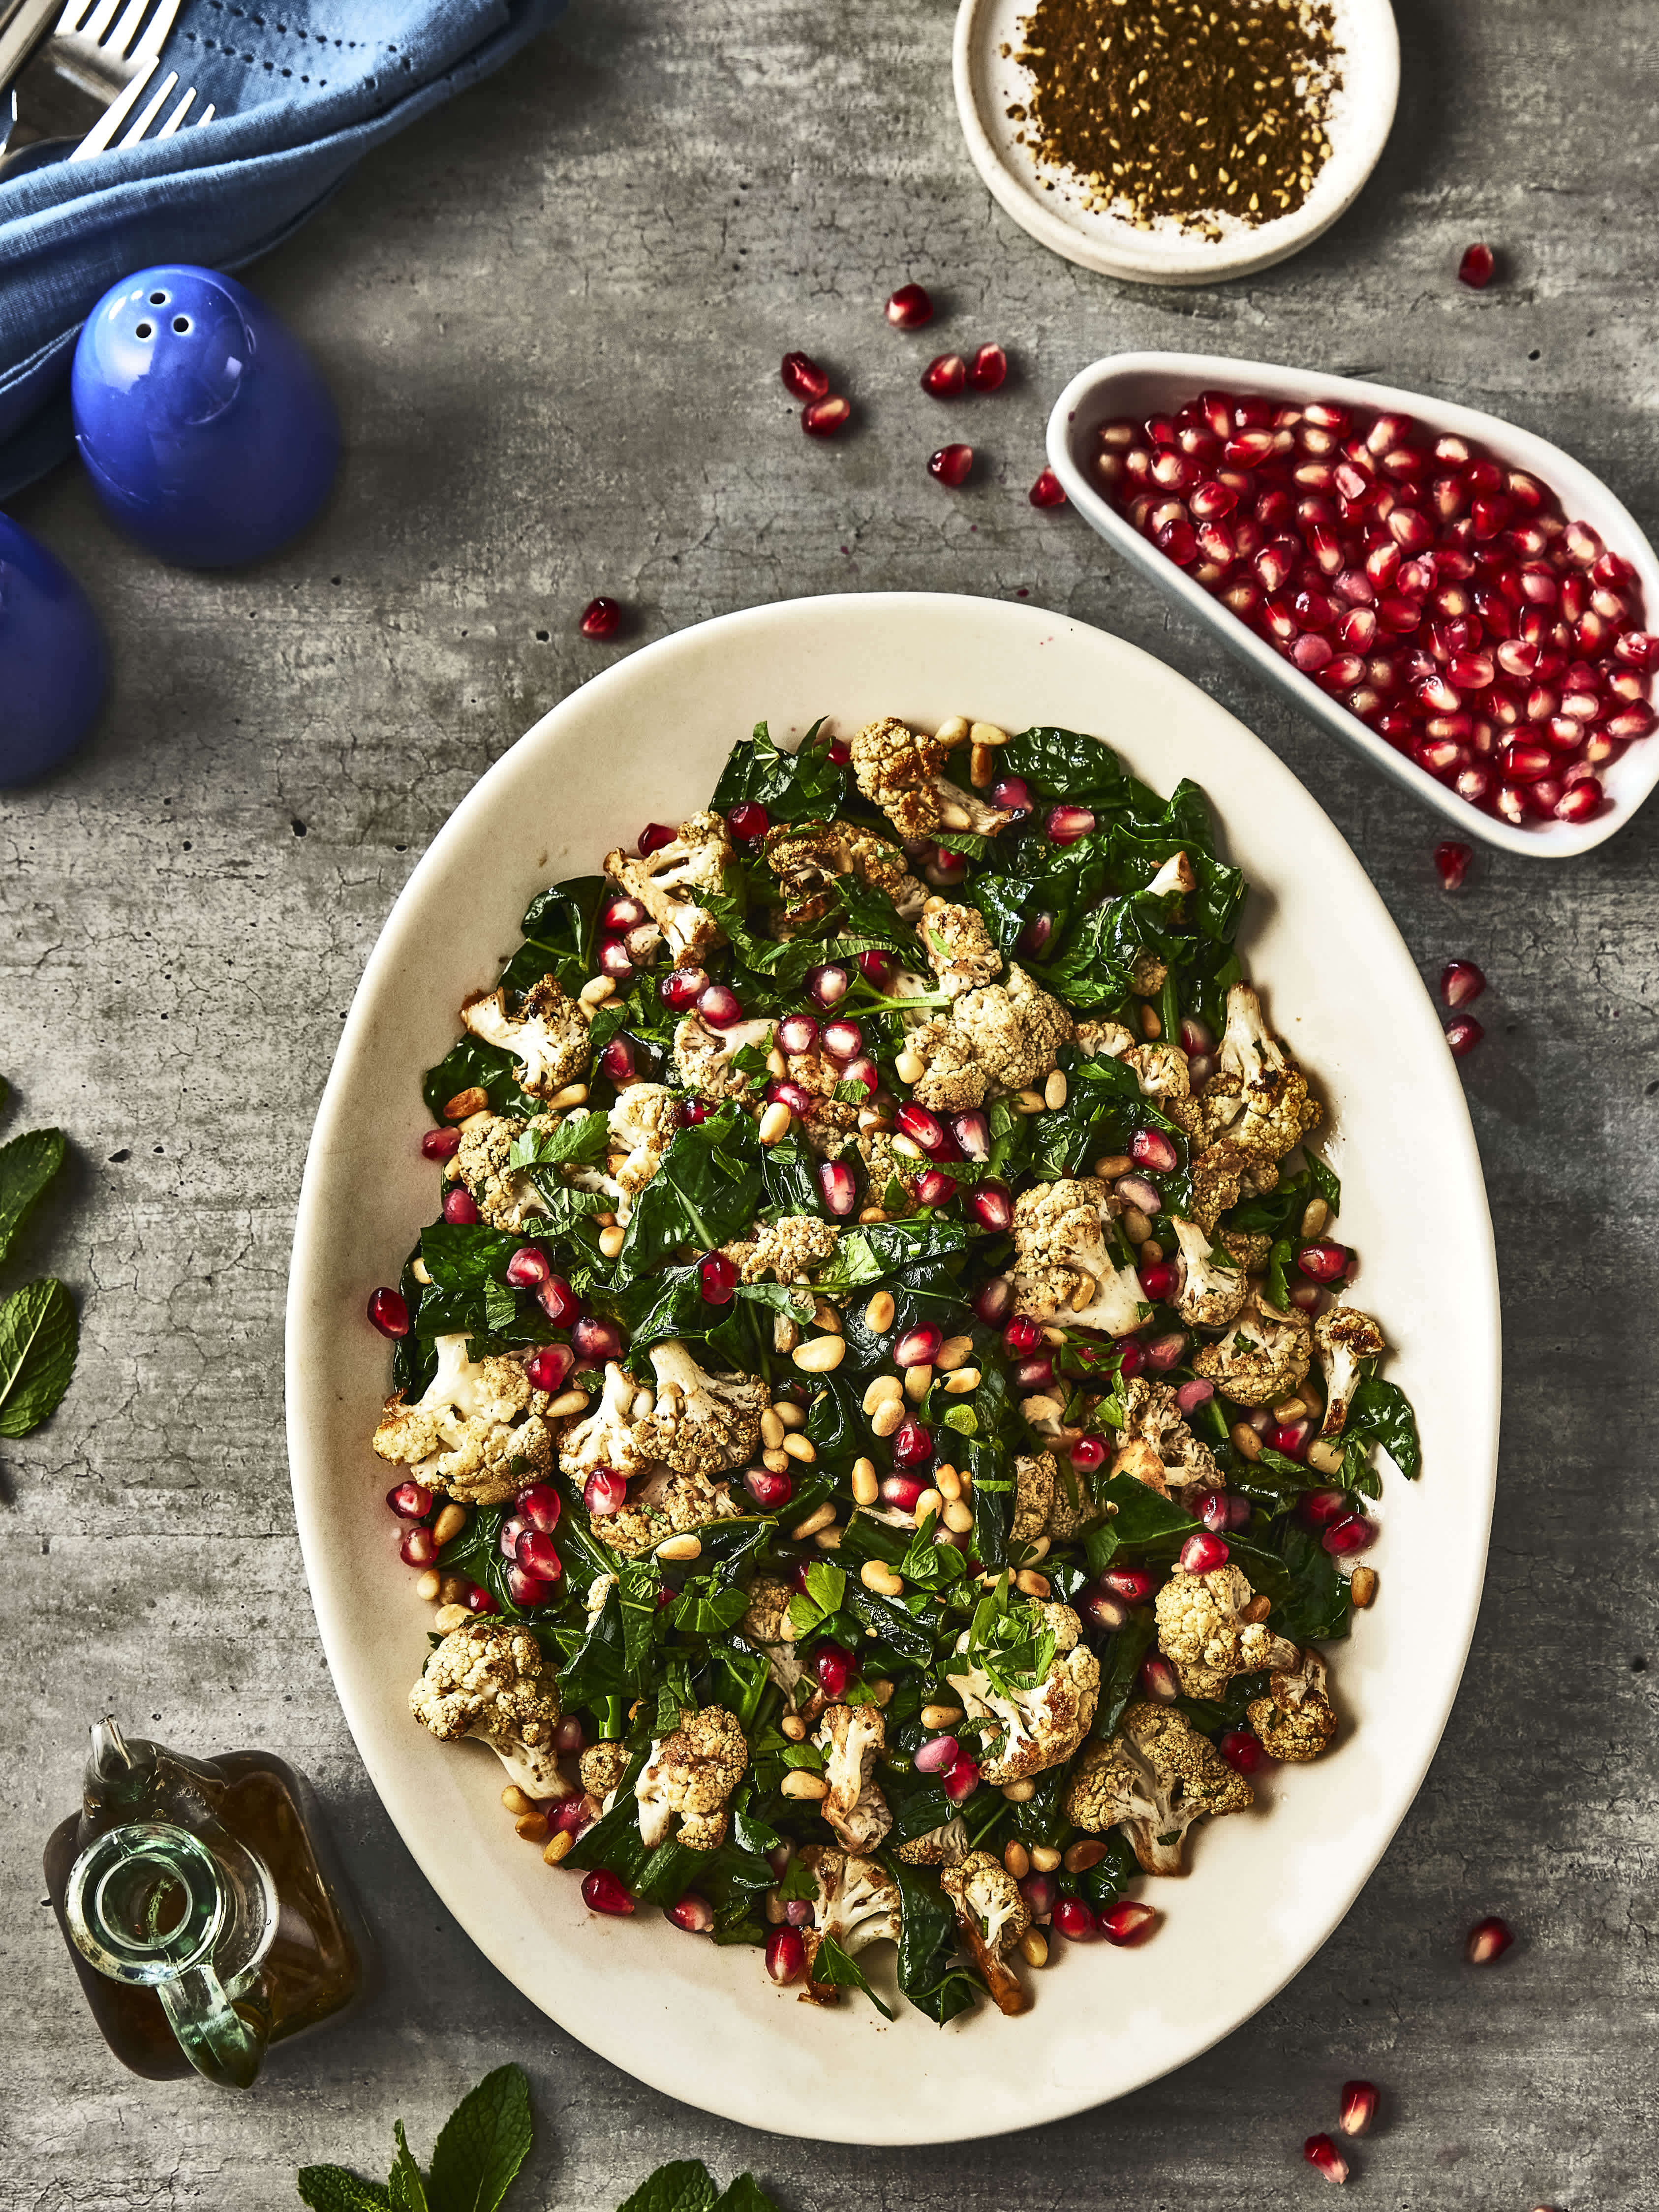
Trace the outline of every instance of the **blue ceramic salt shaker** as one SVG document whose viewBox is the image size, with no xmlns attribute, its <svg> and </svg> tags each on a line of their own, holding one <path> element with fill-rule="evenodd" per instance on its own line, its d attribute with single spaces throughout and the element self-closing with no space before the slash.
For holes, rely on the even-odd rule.
<svg viewBox="0 0 1659 2212">
<path fill-rule="evenodd" d="M 338 424 L 326 387 L 304 349 L 265 305 L 228 275 L 181 264 L 142 270 L 107 292 L 84 324 L 73 362 L 71 395 L 77 445 L 104 506 L 124 530 L 161 557 L 185 566 L 217 567 L 251 562 L 283 544 L 313 517 L 330 489 L 338 459 Z"/>
<path fill-rule="evenodd" d="M 97 711 L 106 683 L 104 643 L 92 609 L 73 576 L 44 546 L 9 518 L 0 514 L 0 788 L 21 786 L 47 772 L 82 739 Z"/>
</svg>

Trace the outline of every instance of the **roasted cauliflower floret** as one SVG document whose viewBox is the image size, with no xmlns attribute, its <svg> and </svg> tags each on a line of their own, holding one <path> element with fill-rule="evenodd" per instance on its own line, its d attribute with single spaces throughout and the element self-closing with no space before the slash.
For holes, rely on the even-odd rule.
<svg viewBox="0 0 1659 2212">
<path fill-rule="evenodd" d="M 588 1747 L 580 1754 L 579 1771 L 583 1789 L 601 1805 L 602 1809 L 610 1810 L 610 1801 L 622 1782 L 631 1758 L 624 1742 L 605 1739 Z"/>
<path fill-rule="evenodd" d="M 1159 1648 L 1175 1668 L 1183 1694 L 1196 1698 L 1220 1698 L 1232 1677 L 1295 1665 L 1297 1647 L 1273 1633 L 1263 1622 L 1246 1618 L 1253 1600 L 1252 1586 L 1242 1570 L 1231 1564 L 1196 1575 L 1177 1566 L 1154 1601 Z"/>
<path fill-rule="evenodd" d="M 635 1786 L 641 1839 L 652 1849 L 667 1839 L 678 1817 L 679 1841 L 693 1850 L 714 1850 L 724 1841 L 728 1824 L 726 1802 L 748 1764 L 748 1744 L 733 1714 L 713 1704 L 681 1715 L 681 1727 L 667 1738 L 655 1742 Z"/>
<path fill-rule="evenodd" d="M 1031 2001 L 1006 1961 L 1030 1923 L 1030 1908 L 1016 1881 L 999 1859 L 978 1849 L 946 1865 L 940 1877 L 940 1890 L 951 1899 L 963 1939 L 1000 2011 L 1012 2017 L 1029 2010 Z"/>
<path fill-rule="evenodd" d="M 943 1866 L 966 1855 L 969 1841 L 966 1822 L 958 1815 L 939 1826 L 905 1841 L 896 1847 L 895 1856 L 905 1863 L 915 1865 Z"/>
<path fill-rule="evenodd" d="M 700 1471 L 678 1471 L 659 1464 L 652 1466 L 615 1514 L 595 1521 L 595 1529 L 612 1548 L 629 1557 L 641 1557 L 672 1535 L 693 1533 L 720 1519 L 736 1516 L 744 1509 L 734 1500 L 728 1487 Z"/>
<path fill-rule="evenodd" d="M 1242 1812 L 1255 1802 L 1251 1785 L 1174 1708 L 1146 1701 L 1131 1702 L 1112 1738 L 1088 1745 L 1074 1769 L 1066 1793 L 1065 1813 L 1074 1826 L 1100 1835 L 1121 1824 L 1146 1873 L 1176 1876 L 1188 1873 L 1183 1852 L 1187 1832 L 1200 1818 Z"/>
<path fill-rule="evenodd" d="M 1164 1497 L 1173 1488 L 1224 1486 L 1220 1472 L 1210 1450 L 1194 1433 L 1181 1413 L 1175 1392 L 1167 1383 L 1138 1376 L 1120 1380 L 1119 1396 L 1125 1415 L 1121 1444 L 1112 1462 L 1112 1474 L 1128 1473 Z"/>
<path fill-rule="evenodd" d="M 528 1795 L 543 1799 L 568 1796 L 572 1788 L 556 1765 L 555 1741 L 561 1715 L 556 1678 L 546 1666 L 535 1634 L 525 1627 L 475 1617 L 453 1631 L 429 1653 L 422 1675 L 409 1692 L 409 1710 L 435 1737 L 445 1742 L 471 1736 L 486 1742 L 496 1753 L 512 1781 Z"/>
<path fill-rule="evenodd" d="M 462 1130 L 460 1145 L 454 1156 L 454 1174 L 475 1200 L 483 1219 L 494 1228 L 510 1232 L 523 1232 L 533 1225 L 534 1218 L 548 1212 L 546 1202 L 527 1171 L 510 1166 L 509 1155 L 514 1140 L 528 1127 L 538 1129 L 554 1127 L 558 1117 L 544 1115 L 529 1124 L 507 1115 L 479 1116 Z"/>
<path fill-rule="evenodd" d="M 665 1085 L 645 1082 L 634 1083 L 622 1092 L 609 1111 L 610 1170 L 617 1184 L 631 1200 L 654 1176 L 683 1120 L 683 1103 Z"/>
<path fill-rule="evenodd" d="M 1271 1757 L 1288 1763 L 1308 1763 L 1328 1747 L 1338 1726 L 1327 1690 L 1327 1669 L 1322 1658 L 1310 1649 L 1302 1651 L 1296 1664 L 1273 1674 L 1268 1694 L 1250 1702 L 1247 1710 L 1251 1726 Z"/>
<path fill-rule="evenodd" d="M 981 1106 L 988 1096 L 1006 1095 L 1041 1085 L 1055 1065 L 1059 1049 L 1073 1035 L 1072 1019 L 1060 1002 L 1033 983 L 1023 968 L 1010 964 L 1006 983 L 989 983 L 963 991 L 951 1004 L 948 1016 L 930 1020 L 910 1032 L 905 1048 L 925 1065 L 912 1091 L 917 1102 L 938 1111 L 954 1111 Z"/>
<path fill-rule="evenodd" d="M 738 1054 L 751 1046 L 764 1054 L 770 1049 L 775 1024 L 771 1018 L 759 1018 L 737 1024 L 723 1030 L 714 1030 L 694 1012 L 687 1014 L 676 1027 L 673 1048 L 675 1066 L 681 1083 L 705 1102 L 716 1103 L 726 1098 L 747 1099 L 757 1096 L 764 1085 L 764 1074 L 749 1074 L 734 1068 L 732 1063 Z"/>
<path fill-rule="evenodd" d="M 1323 1110 L 1309 1092 L 1305 1077 L 1266 1024 L 1256 993 L 1241 983 L 1229 990 L 1226 1030 L 1218 1053 L 1218 1068 L 1204 1087 L 1198 1104 L 1203 1147 L 1194 1164 L 1194 1219 L 1207 1231 L 1246 1187 L 1268 1191 L 1278 1185 L 1278 1163 L 1320 1123 Z"/>
<path fill-rule="evenodd" d="M 759 1449 L 761 1415 L 771 1403 L 769 1389 L 764 1381 L 742 1375 L 710 1374 L 702 1370 L 684 1344 L 670 1340 L 653 1347 L 649 1354 L 657 1382 L 655 1412 L 639 1425 L 635 1438 L 646 1455 L 680 1474 L 712 1479 L 744 1463 Z"/>
<path fill-rule="evenodd" d="M 1197 1103 L 1192 1097 L 1188 1055 L 1179 1047 L 1166 1041 L 1151 1042 L 1139 1038 L 1122 1024 L 1085 1020 L 1077 1024 L 1077 1047 L 1085 1058 L 1115 1058 L 1132 1068 L 1143 1094 L 1154 1099 L 1164 1113 L 1190 1136 L 1199 1129 L 1201 1121 Z"/>
<path fill-rule="evenodd" d="M 919 931 L 930 966 L 941 988 L 954 999 L 963 992 L 994 982 L 1003 970 L 1003 957 L 992 940 L 983 916 L 975 908 L 939 902 L 924 910 Z"/>
<path fill-rule="evenodd" d="M 790 1584 L 775 1576 L 764 1573 L 757 1576 L 747 1589 L 748 1607 L 737 1626 L 737 1633 L 751 1647 L 765 1654 L 769 1676 L 788 1699 L 805 1674 L 787 1619 L 793 1592 Z"/>
<path fill-rule="evenodd" d="M 850 740 L 851 763 L 861 794 L 884 814 L 907 843 L 915 843 L 950 830 L 992 836 L 1016 817 L 1011 811 L 988 805 L 971 791 L 951 782 L 944 773 L 951 747 L 935 738 L 921 735 L 894 717 L 883 717 L 860 729 Z"/>
<path fill-rule="evenodd" d="M 902 849 L 852 822 L 840 821 L 830 823 L 807 822 L 782 825 L 769 834 L 764 848 L 768 864 L 779 880 L 784 902 L 776 926 L 776 936 L 786 940 L 809 930 L 830 914 L 837 903 L 836 879 L 851 874 L 886 894 L 902 919 L 915 920 L 927 896 L 924 886 L 907 871 Z"/>
<path fill-rule="evenodd" d="M 694 814 L 681 824 L 675 839 L 642 857 L 615 850 L 605 856 L 604 872 L 626 893 L 645 907 L 676 965 L 695 963 L 725 939 L 715 919 L 699 901 L 699 894 L 719 893 L 732 851 L 721 816 L 707 809 Z"/>
<path fill-rule="evenodd" d="M 1313 1338 L 1325 1379 L 1327 1403 L 1320 1435 L 1327 1439 L 1340 1435 L 1346 1425 L 1357 1388 L 1364 1378 L 1362 1364 L 1382 1355 L 1388 1347 L 1376 1321 L 1356 1308 L 1338 1303 L 1320 1316 L 1313 1323 Z"/>
<path fill-rule="evenodd" d="M 1119 1266 L 1107 1241 L 1107 1226 L 1120 1209 L 1109 1187 L 1097 1178 L 1062 1178 L 1028 1188 L 1015 1200 L 1012 1216 L 1015 1291 L 1018 1310 L 1036 1320 L 1102 1331 L 1117 1338 L 1134 1333 L 1145 1320 L 1149 1304 L 1133 1267 Z"/>
<path fill-rule="evenodd" d="M 876 1849 L 892 1826 L 892 1815 L 873 1773 L 877 1759 L 885 1747 L 884 1722 L 879 1707 L 833 1703 L 824 1710 L 813 1741 L 828 1753 L 826 1776 L 830 1790 L 817 1808 L 848 1851 L 866 1853 Z"/>
<path fill-rule="evenodd" d="M 602 1469 L 629 1478 L 645 1470 L 653 1455 L 641 1442 L 641 1417 L 635 1413 L 635 1401 L 641 1395 L 639 1383 L 614 1361 L 605 1367 L 604 1384 L 588 1414 L 574 1421 L 564 1433 L 558 1449 L 562 1470 L 578 1485 Z"/>
<path fill-rule="evenodd" d="M 1031 1544 L 1045 1535 L 1056 1543 L 1068 1541 L 1101 1516 L 1081 1476 L 1069 1463 L 1062 1464 L 1053 1451 L 1017 1456 L 1015 1466 L 1015 1504 L 1009 1540 L 1016 1545 Z"/>
<path fill-rule="evenodd" d="M 797 1855 L 811 1870 L 816 1884 L 811 1925 L 802 1931 L 807 1958 L 808 1979 L 803 1999 L 823 2004 L 838 2004 L 841 1994 L 837 1986 L 816 1980 L 812 1969 L 823 1941 L 833 1938 L 849 1958 L 878 1941 L 899 1942 L 902 1928 L 902 1900 L 896 1882 L 877 1861 L 832 1847 L 806 1845 Z"/>
<path fill-rule="evenodd" d="M 1212 1382 L 1225 1396 L 1238 1405 L 1256 1408 L 1291 1395 L 1308 1373 L 1313 1342 L 1312 1332 L 1305 1316 L 1294 1306 L 1283 1311 L 1268 1304 L 1260 1291 L 1254 1289 L 1225 1336 L 1200 1348 L 1193 1360 L 1194 1373 Z"/>
<path fill-rule="evenodd" d="M 1223 1328 L 1237 1316 L 1248 1294 L 1249 1284 L 1244 1269 L 1217 1256 L 1206 1233 L 1193 1222 L 1172 1215 L 1170 1221 L 1176 1239 L 1180 1261 L 1180 1285 L 1172 1301 L 1182 1320 L 1193 1328 Z"/>
<path fill-rule="evenodd" d="M 1094 1717 L 1099 1687 L 1099 1667 L 1094 1654 L 1081 1643 L 1079 1617 L 1068 1606 L 1049 1603 L 1033 1607 L 1055 1637 L 1055 1654 L 1042 1680 L 1031 1689 L 998 1688 L 981 1667 L 969 1665 L 946 1676 L 969 1719 L 988 1724 L 981 1763 L 985 1779 L 999 1786 L 1042 1771 L 1068 1760 L 1083 1740 Z M 956 1645 L 959 1659 L 966 1651 L 969 1636 L 965 1630 Z"/>
<path fill-rule="evenodd" d="M 374 1449 L 385 1461 L 404 1463 L 423 1486 L 442 1491 L 463 1504 L 487 1505 L 500 1503 L 549 1473 L 552 1462 L 553 1436 L 545 1417 L 550 1397 L 530 1384 L 521 1358 L 498 1354 L 474 1363 L 467 1357 L 465 1334 L 436 1337 L 437 1370 L 419 1401 L 406 1406 L 399 1392 L 388 1401 L 373 1439 Z"/>
<path fill-rule="evenodd" d="M 753 1284 L 769 1278 L 786 1286 L 809 1282 L 813 1270 L 834 1256 L 840 1234 L 835 1225 L 815 1216 L 785 1216 L 775 1223 L 757 1223 L 747 1239 L 721 1247 L 722 1255 L 734 1264 L 743 1284 Z"/>
<path fill-rule="evenodd" d="M 866 1167 L 867 1202 L 883 1209 L 890 1219 L 902 1219 L 917 1212 L 915 1188 L 926 1164 L 895 1150 L 890 1134 L 879 1131 L 860 1133 L 854 1140 L 855 1147 Z"/>
<path fill-rule="evenodd" d="M 549 973 L 524 994 L 516 1013 L 507 1013 L 504 988 L 476 994 L 463 1003 L 459 1017 L 469 1032 L 514 1055 L 515 1079 L 523 1091 L 546 1099 L 581 1079 L 587 1067 L 590 1045 L 587 1008 L 579 1000 L 568 998 L 556 978 Z"/>
</svg>

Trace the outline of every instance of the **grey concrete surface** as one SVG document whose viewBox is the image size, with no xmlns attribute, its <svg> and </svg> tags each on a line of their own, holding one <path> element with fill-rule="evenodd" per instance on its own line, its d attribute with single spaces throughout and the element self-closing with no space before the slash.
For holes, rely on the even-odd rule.
<svg viewBox="0 0 1659 2212">
<path fill-rule="evenodd" d="M 1109 559 L 1075 517 L 1029 507 L 1048 400 L 1079 363 L 1109 349 L 1171 344 L 1375 374 L 1489 407 L 1561 440 L 1659 525 L 1654 17 L 1642 0 L 1402 0 L 1405 97 L 1382 166 L 1348 218 L 1294 264 L 1214 292 L 1134 292 L 1053 260 L 991 207 L 960 145 L 949 93 L 949 0 L 578 0 L 507 72 L 380 153 L 252 279 L 313 346 L 342 401 L 349 459 L 332 507 L 301 542 L 250 574 L 167 572 L 114 538 L 70 468 L 13 509 L 77 569 L 108 620 L 116 679 L 100 730 L 64 775 L 0 805 L 0 1063 L 21 1095 L 11 1127 L 58 1121 L 76 1146 L 69 1191 L 27 1254 L 83 1297 L 86 1346 L 72 1396 L 47 1430 L 3 1451 L 4 1639 L 0 2203 L 37 2212 L 276 2211 L 308 2158 L 378 2164 L 398 2113 L 422 2150 L 459 2090 L 509 2057 L 529 2067 L 542 2127 L 525 2206 L 610 2208 L 666 2155 L 757 2168 L 794 2212 L 939 2206 L 1232 2212 L 1320 2192 L 1297 2150 L 1351 2073 L 1386 2086 L 1388 2124 L 1361 2151 L 1360 2200 L 1405 2208 L 1638 2208 L 1659 2201 L 1656 2020 L 1652 1315 L 1659 1279 L 1654 809 L 1596 856 L 1561 867 L 1486 856 L 1455 901 L 1431 867 L 1437 822 L 1316 734 Z M 1486 967 L 1487 1043 L 1465 1066 L 1498 1224 L 1508 1337 L 1504 1461 L 1486 1598 L 1462 1694 L 1431 1778 L 1381 1868 L 1324 1953 L 1253 2023 L 1176 2076 L 1069 2124 L 971 2149 L 881 2153 L 754 2136 L 647 2093 L 544 2021 L 470 1948 L 414 1869 L 362 1774 L 321 1659 L 293 1535 L 282 1437 L 281 1316 L 291 1220 L 309 1123 L 360 967 L 406 871 L 474 778 L 546 707 L 629 646 L 735 606 L 799 592 L 917 586 L 1032 598 L 1146 644 L 1223 699 L 1296 768 L 1357 847 L 1430 977 L 1455 953 Z M 293 2049 L 247 2100 L 125 2077 L 88 2027 L 40 1895 L 39 1841 L 74 1799 L 83 1723 L 108 1704 L 183 1747 L 276 1746 L 323 1789 L 389 1960 L 386 1988 L 351 2032 Z M 982 471 L 954 495 L 922 471 L 945 420 L 914 380 L 927 352 L 990 337 L 1012 349 L 1011 386 L 968 415 Z M 828 362 L 858 403 L 857 432 L 828 448 L 801 438 L 775 377 L 788 347 Z M 1484 1978 L 1461 1966 L 1462 1930 L 1494 1909 L 1522 1933 L 1516 1952 Z M 879 304 L 906 277 L 933 288 L 941 317 L 921 340 L 892 334 Z M 596 648 L 574 635 L 580 607 L 603 589 L 634 611 L 628 638 Z M 1502 249 L 1504 280 L 1478 297 L 1452 281 L 1459 249 L 1479 235 Z"/>
</svg>

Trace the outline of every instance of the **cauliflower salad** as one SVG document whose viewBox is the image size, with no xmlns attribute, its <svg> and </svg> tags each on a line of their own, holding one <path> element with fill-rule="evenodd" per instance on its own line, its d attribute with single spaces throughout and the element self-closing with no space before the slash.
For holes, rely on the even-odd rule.
<svg viewBox="0 0 1659 2212">
<path fill-rule="evenodd" d="M 771 1979 L 820 2004 L 872 1989 L 863 1954 L 887 1944 L 902 1998 L 942 2024 L 986 1996 L 1012 2015 L 1066 1942 L 1146 1941 L 1208 1822 L 1249 1811 L 1264 1771 L 1322 1756 L 1343 1733 L 1328 1659 L 1373 1596 L 1380 1445 L 1401 1475 L 1419 1474 L 1419 1437 L 1378 1323 L 1355 1302 L 1358 1255 L 1339 1240 L 1339 1180 L 1316 1148 L 1322 1105 L 1233 949 L 1244 891 L 1190 782 L 1161 799 L 1091 737 L 954 720 L 930 734 L 886 717 L 843 737 L 818 724 L 791 754 L 760 729 L 735 748 L 708 807 L 536 897 L 505 972 L 460 1008 L 461 1037 L 425 1083 L 440 1212 L 369 1316 L 393 1343 L 394 1389 L 373 1437 L 433 1630 L 410 1714 L 441 1741 L 476 1737 L 498 1754 L 516 1829 L 602 1913 L 659 1908 L 681 1929 L 762 1949 Z"/>
</svg>

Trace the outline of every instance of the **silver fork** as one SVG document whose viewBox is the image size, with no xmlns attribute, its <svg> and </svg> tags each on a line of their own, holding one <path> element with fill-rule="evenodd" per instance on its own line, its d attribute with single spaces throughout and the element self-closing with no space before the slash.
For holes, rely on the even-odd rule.
<svg viewBox="0 0 1659 2212">
<path fill-rule="evenodd" d="M 17 79 L 20 138 L 67 135 L 80 140 L 96 129 L 136 82 L 151 77 L 179 12 L 180 0 L 67 0 L 50 35 L 38 46 Z"/>
<path fill-rule="evenodd" d="M 146 139 L 153 125 L 174 94 L 180 80 L 176 70 L 169 73 L 135 119 L 118 139 L 115 135 L 131 112 L 159 66 L 159 58 L 152 57 L 146 67 L 129 82 L 128 87 L 68 158 L 72 162 L 91 158 L 112 145 L 128 147 Z M 159 141 L 174 134 L 183 124 L 198 96 L 194 88 L 185 88 L 155 135 Z M 193 121 L 196 128 L 210 122 L 216 110 L 210 101 Z"/>
</svg>

